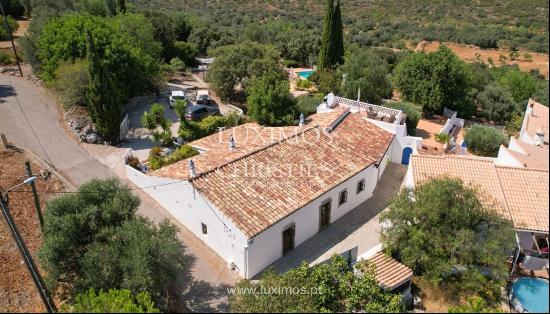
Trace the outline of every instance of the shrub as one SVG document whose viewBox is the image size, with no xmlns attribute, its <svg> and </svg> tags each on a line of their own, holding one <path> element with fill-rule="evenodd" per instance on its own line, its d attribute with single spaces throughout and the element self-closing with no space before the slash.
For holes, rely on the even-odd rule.
<svg viewBox="0 0 550 314">
<path fill-rule="evenodd" d="M 55 80 L 52 82 L 52 86 L 58 95 L 64 109 L 66 110 L 74 106 L 86 106 L 87 88 L 89 82 L 88 63 L 83 60 L 77 60 L 73 63 L 69 62 L 61 64 L 55 71 Z"/>
<path fill-rule="evenodd" d="M 317 86 L 318 91 L 324 94 L 333 93 L 338 94 L 341 88 L 342 76 L 341 72 L 337 70 L 332 70 L 327 69 L 323 70 L 318 70 L 311 75 L 310 78 Z"/>
<path fill-rule="evenodd" d="M 180 58 L 176 57 L 170 60 L 170 65 L 174 71 L 181 71 L 185 70 L 185 64 Z"/>
<path fill-rule="evenodd" d="M 406 121 L 407 131 L 409 135 L 414 135 L 416 131 L 416 128 L 421 117 L 421 112 L 419 107 L 411 103 L 403 102 L 387 102 L 382 105 L 385 107 L 401 110 L 406 116 Z"/>
<path fill-rule="evenodd" d="M 485 86 L 483 91 L 476 95 L 477 104 L 482 108 L 482 115 L 493 121 L 501 123 L 508 120 L 512 114 L 519 110 L 519 108 L 511 93 L 503 87 L 498 82 L 492 82 Z"/>
<path fill-rule="evenodd" d="M 149 164 L 151 169 L 156 170 L 168 165 L 175 163 L 181 160 L 189 158 L 199 154 L 197 150 L 192 147 L 188 145 L 183 145 L 177 149 L 170 155 L 164 157 L 160 156 L 161 148 L 157 147 L 152 148 L 149 154 Z"/>
<path fill-rule="evenodd" d="M 296 99 L 297 103 L 297 107 L 296 111 L 298 116 L 303 113 L 306 117 L 317 112 L 317 106 L 322 103 L 324 99 L 323 98 L 322 94 L 317 94 L 315 95 L 306 95 L 298 96 Z"/>
<path fill-rule="evenodd" d="M 308 80 L 302 79 L 298 79 L 296 83 L 296 88 L 299 90 L 306 90 L 310 89 L 313 85 L 313 82 L 312 82 Z"/>
<path fill-rule="evenodd" d="M 13 34 L 17 31 L 19 27 L 19 23 L 11 16 L 8 15 L 7 18 L 8 25 L 10 29 L 10 33 Z M 0 24 L 0 40 L 8 40 L 10 39 L 9 34 L 6 28 L 4 21 Z"/>
<path fill-rule="evenodd" d="M 100 289 L 99 293 L 95 293 L 94 289 L 90 289 L 86 292 L 84 292 L 76 296 L 75 302 L 70 305 L 64 304 L 60 310 L 63 313 L 148 313 L 161 313 L 155 306 L 148 292 L 142 292 L 134 296 L 130 290 L 122 289 L 124 290 L 110 289 L 106 292 Z"/>
<path fill-rule="evenodd" d="M 139 158 L 135 156 L 131 155 L 127 157 L 127 164 L 132 167 L 136 169 L 138 169 L 140 164 Z"/>
<path fill-rule="evenodd" d="M 466 132 L 465 137 L 468 146 L 468 150 L 476 155 L 482 156 L 493 157 L 497 156 L 500 145 L 506 144 L 506 139 L 504 135 L 494 128 L 486 126 L 480 125 L 474 125 Z"/>
<path fill-rule="evenodd" d="M 11 56 L 7 53 L 3 51 L 0 51 L 0 65 L 9 65 L 13 64 L 13 61 Z"/>
</svg>

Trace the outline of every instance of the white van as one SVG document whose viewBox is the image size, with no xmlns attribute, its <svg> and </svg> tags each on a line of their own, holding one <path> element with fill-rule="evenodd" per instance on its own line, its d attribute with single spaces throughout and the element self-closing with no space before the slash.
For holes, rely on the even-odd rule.
<svg viewBox="0 0 550 314">
<path fill-rule="evenodd" d="M 208 90 L 198 90 L 197 93 L 196 98 L 196 102 L 197 104 L 210 105 L 210 101 L 211 101 Z"/>
<path fill-rule="evenodd" d="M 185 93 L 182 91 L 172 91 L 170 96 L 169 97 L 169 104 L 171 109 L 173 109 L 176 103 L 176 100 L 181 100 L 185 101 Z"/>
</svg>

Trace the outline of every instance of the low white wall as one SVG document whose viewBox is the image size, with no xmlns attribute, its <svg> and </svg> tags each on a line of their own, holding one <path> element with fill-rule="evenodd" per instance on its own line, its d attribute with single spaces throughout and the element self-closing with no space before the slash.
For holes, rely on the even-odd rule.
<svg viewBox="0 0 550 314">
<path fill-rule="evenodd" d="M 301 209 L 295 212 L 255 237 L 249 248 L 248 256 L 250 277 L 252 277 L 283 256 L 282 232 L 291 225 L 295 225 L 295 248 L 311 237 L 319 232 L 320 205 L 328 199 L 331 199 L 331 222 L 335 221 L 371 197 L 376 186 L 378 173 L 378 169 L 374 166 L 370 166 L 345 182 L 326 193 Z M 348 202 L 338 207 L 339 193 L 345 188 L 348 192 Z M 366 189 L 357 195 L 357 184 L 362 179 L 366 180 Z"/>
<path fill-rule="evenodd" d="M 523 164 L 514 157 L 505 146 L 501 145 L 499 149 L 498 155 L 496 161 L 495 159 L 495 164 L 497 165 L 513 167 L 523 167 Z"/>
<path fill-rule="evenodd" d="M 246 270 L 246 266 L 244 256 L 244 249 L 247 244 L 247 240 L 240 230 L 217 209 L 202 197 L 192 186 L 188 181 L 184 181 L 151 176 L 142 173 L 129 166 L 126 166 L 126 174 L 128 179 L 141 188 L 156 201 L 185 227 L 191 231 L 202 241 L 212 249 L 229 264 L 234 263 L 238 269 L 239 274 L 244 277 Z M 202 234 L 202 228 L 201 223 L 207 224 L 207 235 Z M 145 187 L 156 186 L 153 188 L 147 188 Z"/>
</svg>

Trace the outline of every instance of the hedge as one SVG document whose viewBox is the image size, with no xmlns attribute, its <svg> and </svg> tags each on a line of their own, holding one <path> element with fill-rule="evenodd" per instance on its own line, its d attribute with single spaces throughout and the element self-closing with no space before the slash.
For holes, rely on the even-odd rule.
<svg viewBox="0 0 550 314">
<path fill-rule="evenodd" d="M 505 136 L 500 132 L 494 128 L 486 126 L 480 125 L 474 125 L 466 132 L 465 136 L 465 140 L 467 143 L 468 151 L 469 151 L 476 155 L 490 157 L 497 157 L 500 146 L 507 143 Z"/>
</svg>

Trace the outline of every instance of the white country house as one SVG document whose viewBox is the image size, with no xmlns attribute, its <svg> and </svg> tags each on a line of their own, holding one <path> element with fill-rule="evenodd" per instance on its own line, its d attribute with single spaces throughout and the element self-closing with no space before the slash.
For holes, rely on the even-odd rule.
<svg viewBox="0 0 550 314">
<path fill-rule="evenodd" d="M 263 127 L 251 122 L 225 130 L 190 143 L 201 154 L 148 173 L 142 173 L 127 166 L 127 177 L 139 187 L 152 187 L 143 189 L 186 227 L 227 262 L 228 266 L 245 278 L 251 278 L 281 257 L 371 197 L 376 186 L 389 162 L 408 162 L 409 157 L 420 145 L 422 139 L 406 136 L 405 116 L 401 111 L 329 95 L 324 103 L 319 106 L 317 113 L 302 121 L 298 126 L 282 127 Z"/>
</svg>

